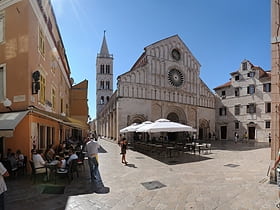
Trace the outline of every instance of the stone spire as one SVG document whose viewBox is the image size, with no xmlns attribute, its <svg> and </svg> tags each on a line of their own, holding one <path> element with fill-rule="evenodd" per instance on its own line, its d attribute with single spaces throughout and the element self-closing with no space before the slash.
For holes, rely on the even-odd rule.
<svg viewBox="0 0 280 210">
<path fill-rule="evenodd" d="M 107 45 L 105 34 L 106 30 L 104 30 L 104 33 L 103 40 L 100 52 L 99 56 L 100 55 L 102 57 L 110 57 L 109 51 Z"/>
</svg>

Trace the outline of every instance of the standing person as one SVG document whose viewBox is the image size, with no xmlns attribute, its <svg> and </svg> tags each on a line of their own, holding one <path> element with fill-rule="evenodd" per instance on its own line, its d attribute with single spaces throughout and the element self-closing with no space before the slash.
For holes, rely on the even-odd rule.
<svg viewBox="0 0 280 210">
<path fill-rule="evenodd" d="M 96 142 L 94 138 L 91 138 L 90 141 L 88 141 L 86 145 L 86 149 L 88 156 L 88 163 L 90 171 L 91 178 L 91 182 L 93 186 L 93 189 L 95 193 L 106 193 L 108 192 L 108 188 L 104 187 L 104 185 L 101 178 L 98 167 L 99 166 L 98 161 L 98 149 L 100 146 L 97 141 Z"/>
<path fill-rule="evenodd" d="M 246 130 L 244 134 L 244 140 L 246 144 L 248 140 L 248 135 Z"/>
<path fill-rule="evenodd" d="M 277 179 L 278 193 L 278 199 L 280 200 L 280 164 L 279 166 L 280 158 L 280 150 L 278 153 L 278 157 L 272 169 L 274 172 L 276 168 L 276 172 L 277 176 L 276 174 Z M 276 205 L 279 209 L 280 205 L 280 202 Z"/>
<path fill-rule="evenodd" d="M 123 162 L 126 166 L 128 162 L 126 160 L 126 155 L 127 145 L 127 141 L 125 137 L 124 137 L 122 141 L 121 142 L 121 146 L 120 144 L 121 148 L 122 162 L 122 164 Z"/>
<path fill-rule="evenodd" d="M 8 177 L 9 175 L 8 171 L 7 170 L 0 161 L 0 210 L 4 210 L 5 209 L 4 200 L 4 194 L 7 190 L 7 187 L 5 182 L 4 177 Z"/>
<path fill-rule="evenodd" d="M 235 144 L 236 144 L 238 140 L 238 136 L 237 132 L 235 132 L 234 137 Z"/>
</svg>

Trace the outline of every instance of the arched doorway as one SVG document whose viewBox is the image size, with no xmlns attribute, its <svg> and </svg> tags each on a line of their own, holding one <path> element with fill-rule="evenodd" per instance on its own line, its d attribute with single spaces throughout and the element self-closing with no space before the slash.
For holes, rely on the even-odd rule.
<svg viewBox="0 0 280 210">
<path fill-rule="evenodd" d="M 198 137 L 201 141 L 202 140 L 208 139 L 208 134 L 210 130 L 209 123 L 206 119 L 200 119 L 199 122 L 199 132 Z"/>
<path fill-rule="evenodd" d="M 176 113 L 172 112 L 167 115 L 167 119 L 173 122 L 179 122 L 179 117 Z"/>
<path fill-rule="evenodd" d="M 248 139 L 255 140 L 256 125 L 254 122 L 250 122 L 249 124 L 248 122 Z"/>
<path fill-rule="evenodd" d="M 179 117 L 176 113 L 172 112 L 167 115 L 167 119 L 173 122 L 179 122 Z M 168 135 L 168 139 L 171 140 L 175 140 L 175 142 L 178 138 L 178 133 L 174 132 L 169 133 L 166 135 Z"/>
</svg>

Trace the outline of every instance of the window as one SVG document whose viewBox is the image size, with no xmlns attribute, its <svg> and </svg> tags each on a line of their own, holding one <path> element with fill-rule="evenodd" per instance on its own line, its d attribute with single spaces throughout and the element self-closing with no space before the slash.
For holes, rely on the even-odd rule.
<svg viewBox="0 0 280 210">
<path fill-rule="evenodd" d="M 239 87 L 235 88 L 235 96 L 240 96 L 240 94 Z"/>
<path fill-rule="evenodd" d="M 39 29 L 39 50 L 42 56 L 46 55 L 45 54 L 45 38 L 43 33 L 41 29 Z"/>
<path fill-rule="evenodd" d="M 254 94 L 255 92 L 255 86 L 253 85 L 249 85 L 247 88 L 247 94 Z"/>
<path fill-rule="evenodd" d="M 255 76 L 255 72 L 249 72 L 247 75 L 248 77 L 253 78 Z"/>
<path fill-rule="evenodd" d="M 235 115 L 240 115 L 240 105 L 235 105 L 234 107 Z"/>
<path fill-rule="evenodd" d="M 101 96 L 100 104 L 104 104 L 104 96 Z"/>
<path fill-rule="evenodd" d="M 101 64 L 100 67 L 100 73 L 103 74 L 104 74 L 104 64 Z"/>
<path fill-rule="evenodd" d="M 226 107 L 223 107 L 219 109 L 219 115 L 222 116 L 226 116 Z"/>
<path fill-rule="evenodd" d="M 263 84 L 263 91 L 266 92 L 271 92 L 271 83 L 265 83 L 267 84 Z"/>
<path fill-rule="evenodd" d="M 243 62 L 245 63 L 242 63 L 242 70 L 247 70 L 247 62 Z"/>
<path fill-rule="evenodd" d="M 106 98 L 107 100 L 107 104 L 109 102 L 110 98 L 108 95 Z"/>
<path fill-rule="evenodd" d="M 60 103 L 60 112 L 63 113 L 64 113 L 64 105 L 63 98 L 61 98 Z"/>
<path fill-rule="evenodd" d="M 51 97 L 52 102 L 51 100 L 52 105 L 52 108 L 55 109 L 55 90 L 56 89 L 52 88 Z"/>
<path fill-rule="evenodd" d="M 47 148 L 46 147 L 45 134 L 45 126 L 40 125 L 39 128 L 39 144 L 38 148 L 43 149 Z"/>
<path fill-rule="evenodd" d="M 51 59 L 52 59 L 51 64 L 51 71 L 54 75 L 55 74 L 57 66 L 58 66 L 56 60 L 54 56 L 52 54 Z"/>
<path fill-rule="evenodd" d="M 265 128 L 270 128 L 270 121 L 265 121 Z"/>
<path fill-rule="evenodd" d="M 265 105 L 265 112 L 267 113 L 271 113 L 271 103 L 270 102 L 266 102 Z"/>
<path fill-rule="evenodd" d="M 4 14 L 0 14 L 0 43 L 4 41 L 4 23 L 5 17 L 4 19 Z"/>
<path fill-rule="evenodd" d="M 235 123 L 235 129 L 239 129 L 239 122 L 237 120 Z"/>
<path fill-rule="evenodd" d="M 235 81 L 239 81 L 239 75 L 236 75 L 235 77 Z"/>
<path fill-rule="evenodd" d="M 100 89 L 104 89 L 104 81 L 100 81 Z"/>
<path fill-rule="evenodd" d="M 247 105 L 247 113 L 256 113 L 256 104 L 252 103 L 251 103 Z"/>
<path fill-rule="evenodd" d="M 224 99 L 226 98 L 226 91 L 225 90 L 221 92 L 221 96 L 223 100 Z"/>
<path fill-rule="evenodd" d="M 42 75 L 41 73 L 40 78 L 40 102 L 44 104 L 45 102 L 45 95 L 46 83 L 45 79 Z"/>
<path fill-rule="evenodd" d="M 110 89 L 110 81 L 106 81 L 106 89 Z"/>
<path fill-rule="evenodd" d="M 6 80 L 6 79 L 5 76 L 6 78 L 5 72 L 6 74 L 4 66 L 0 66 L 0 101 L 3 101 L 5 98 Z"/>
<path fill-rule="evenodd" d="M 106 65 L 106 74 L 110 74 L 110 65 Z"/>
</svg>

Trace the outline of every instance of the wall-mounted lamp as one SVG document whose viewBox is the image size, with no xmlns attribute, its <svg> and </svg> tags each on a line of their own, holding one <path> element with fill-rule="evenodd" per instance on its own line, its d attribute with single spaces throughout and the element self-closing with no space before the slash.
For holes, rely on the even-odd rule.
<svg viewBox="0 0 280 210">
<path fill-rule="evenodd" d="M 34 72 L 33 71 L 32 76 L 33 80 L 32 85 L 32 94 L 38 94 L 38 92 L 40 89 L 40 73 L 38 70 Z"/>
<path fill-rule="evenodd" d="M 11 111 L 12 111 L 11 107 L 10 107 L 12 104 L 11 100 L 10 100 L 7 98 L 3 101 L 3 105 Z"/>
</svg>

